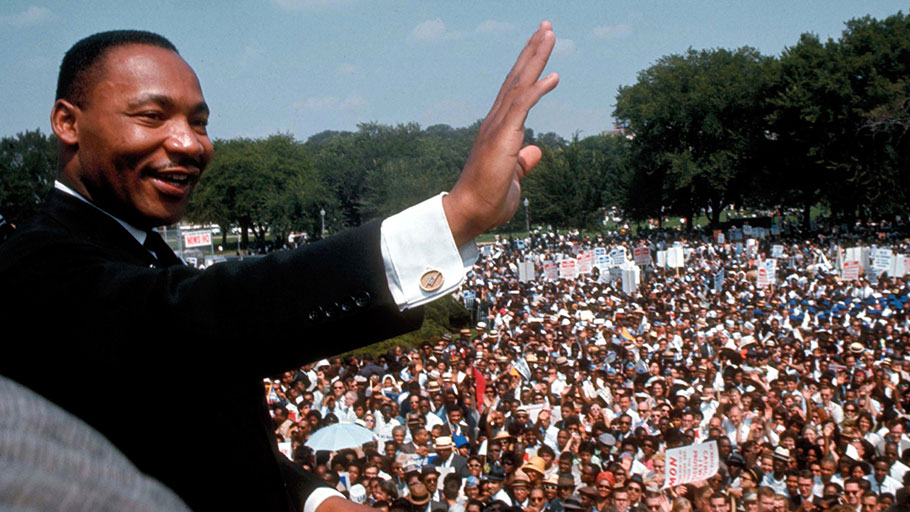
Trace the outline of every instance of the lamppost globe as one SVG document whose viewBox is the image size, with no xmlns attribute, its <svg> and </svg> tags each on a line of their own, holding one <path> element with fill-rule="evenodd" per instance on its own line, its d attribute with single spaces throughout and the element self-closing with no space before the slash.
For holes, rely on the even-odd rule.
<svg viewBox="0 0 910 512">
<path fill-rule="evenodd" d="M 320 209 L 321 223 L 321 238 L 325 238 L 325 216 L 326 212 L 324 209 Z"/>
<path fill-rule="evenodd" d="M 526 230 L 530 236 L 529 217 L 529 200 L 526 196 L 523 203 L 525 207 L 526 211 Z"/>
</svg>

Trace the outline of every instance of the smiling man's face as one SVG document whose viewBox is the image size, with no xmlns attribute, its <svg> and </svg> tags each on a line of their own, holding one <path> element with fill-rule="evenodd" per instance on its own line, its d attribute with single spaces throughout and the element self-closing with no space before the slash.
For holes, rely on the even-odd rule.
<svg viewBox="0 0 910 512">
<path fill-rule="evenodd" d="M 188 64 L 175 51 L 139 43 L 111 48 L 88 72 L 96 75 L 82 100 L 72 107 L 71 132 L 57 135 L 74 153 L 73 165 L 64 166 L 63 180 L 104 210 L 140 228 L 145 228 L 177 222 L 184 214 L 192 191 L 213 155 L 213 147 L 206 130 L 208 112 L 197 77 Z M 55 117 L 59 108 L 60 100 L 55 107 Z"/>
</svg>

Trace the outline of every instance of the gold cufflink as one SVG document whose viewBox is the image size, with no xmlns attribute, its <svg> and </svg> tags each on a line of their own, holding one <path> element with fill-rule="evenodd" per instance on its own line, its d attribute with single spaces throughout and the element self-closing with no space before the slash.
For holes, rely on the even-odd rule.
<svg viewBox="0 0 910 512">
<path fill-rule="evenodd" d="M 444 284 L 444 277 L 440 271 L 436 270 L 427 270 L 420 278 L 420 286 L 423 291 L 428 292 L 433 292 L 439 289 Z"/>
</svg>

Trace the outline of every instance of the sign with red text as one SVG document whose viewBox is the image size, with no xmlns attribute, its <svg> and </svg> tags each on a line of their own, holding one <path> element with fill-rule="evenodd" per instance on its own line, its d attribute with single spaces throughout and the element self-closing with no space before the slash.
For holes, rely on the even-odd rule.
<svg viewBox="0 0 910 512">
<path fill-rule="evenodd" d="M 547 279 L 552 280 L 556 280 L 558 277 L 559 263 L 554 261 L 549 261 L 544 264 L 545 275 Z"/>
<path fill-rule="evenodd" d="M 692 482 L 705 480 L 716 474 L 719 468 L 719 458 L 716 440 L 710 442 L 674 448 L 666 450 L 665 469 L 665 481 L 664 488 L 677 486 Z"/>
<path fill-rule="evenodd" d="M 588 274 L 592 273 L 594 262 L 594 252 L 592 251 L 581 252 L 577 259 L 578 267 L 578 274 Z"/>
<path fill-rule="evenodd" d="M 197 231 L 195 232 L 188 232 L 184 233 L 184 247 L 189 248 L 203 246 L 210 246 L 212 243 L 210 231 Z"/>
<path fill-rule="evenodd" d="M 633 250 L 635 264 L 640 266 L 651 265 L 650 253 L 650 249 L 647 247 L 638 247 Z"/>
<path fill-rule="evenodd" d="M 578 276 L 578 269 L 577 260 L 573 258 L 569 258 L 563 260 L 559 262 L 559 277 L 562 279 L 576 279 Z"/>
<path fill-rule="evenodd" d="M 842 280 L 846 281 L 850 281 L 858 279 L 859 275 L 860 267 L 860 262 L 856 261 L 846 261 L 843 263 Z"/>
<path fill-rule="evenodd" d="M 760 288 L 767 287 L 776 282 L 776 260 L 772 259 L 767 259 L 758 263 L 757 273 L 756 286 Z"/>
</svg>

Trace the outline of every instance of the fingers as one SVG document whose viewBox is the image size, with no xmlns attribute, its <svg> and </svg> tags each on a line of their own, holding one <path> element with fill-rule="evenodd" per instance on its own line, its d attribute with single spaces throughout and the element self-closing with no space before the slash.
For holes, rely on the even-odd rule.
<svg viewBox="0 0 910 512">
<path fill-rule="evenodd" d="M 535 82 L 544 68 L 555 43 L 555 36 L 549 22 L 544 21 L 528 41 L 506 78 L 487 117 L 492 118 L 501 117 L 501 113 L 509 107 L 511 102 L 506 99 L 517 92 L 520 94 L 522 89 L 531 85 Z"/>
<path fill-rule="evenodd" d="M 542 151 L 536 146 L 530 145 L 520 149 L 518 156 L 518 165 L 520 166 L 521 170 L 520 178 L 524 178 L 539 162 L 542 156 Z"/>
<path fill-rule="evenodd" d="M 531 87 L 524 91 L 522 95 L 513 100 L 506 111 L 502 122 L 507 129 L 523 131 L 523 125 L 531 108 L 546 94 L 556 87 L 559 81 L 559 77 L 557 73 L 551 73 L 546 77 L 538 81 Z"/>
</svg>

